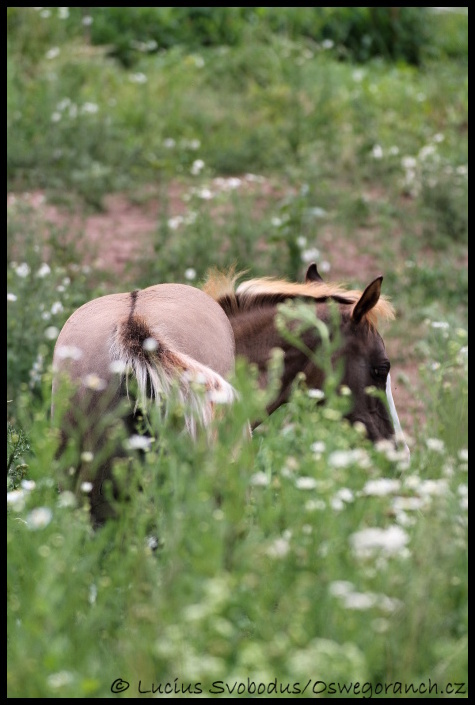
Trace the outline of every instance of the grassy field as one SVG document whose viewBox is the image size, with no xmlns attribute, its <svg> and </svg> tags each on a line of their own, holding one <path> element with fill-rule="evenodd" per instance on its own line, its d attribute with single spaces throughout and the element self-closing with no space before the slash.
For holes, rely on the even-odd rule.
<svg viewBox="0 0 475 705">
<path fill-rule="evenodd" d="M 468 697 L 467 633 L 468 307 L 468 136 L 467 13 L 428 13 L 400 29 L 399 41 L 380 54 L 369 24 L 366 56 L 355 54 L 353 14 L 321 16 L 309 37 L 307 8 L 286 8 L 282 16 L 258 7 L 255 13 L 212 15 L 162 14 L 163 36 L 143 29 L 155 25 L 136 8 L 114 8 L 119 16 L 105 23 L 99 7 L 81 15 L 78 8 L 8 8 L 7 90 L 7 305 L 8 697 L 142 697 L 169 695 L 216 697 Z M 318 407 L 303 385 L 297 386 L 290 402 L 257 429 L 251 442 L 243 441 L 243 425 L 263 410 L 267 396 L 257 389 L 255 372 L 239 364 L 233 381 L 242 398 L 217 426 L 216 446 L 194 445 L 175 429 L 179 408 L 146 451 L 116 464 L 118 478 L 134 468 L 118 518 L 94 533 L 89 522 L 87 485 L 72 492 L 68 461 L 55 459 L 58 435 L 50 415 L 52 350 L 61 326 L 76 308 L 93 297 L 170 280 L 201 285 L 209 267 L 235 265 L 252 276 L 271 275 L 300 280 L 313 259 L 323 274 L 361 289 L 381 272 L 398 317 L 383 332 L 406 409 L 401 409 L 412 453 L 410 466 L 389 450 L 375 447 L 342 420 L 344 400 L 327 389 L 327 404 Z M 153 204 L 157 222 L 145 245 L 131 230 L 133 258 L 119 272 L 98 261 L 84 226 L 87 218 L 103 214 L 112 193 L 143 209 Z M 32 202 L 37 196 L 64 216 L 53 225 Z M 123 433 L 114 419 L 104 420 L 111 437 Z M 418 45 L 417 60 L 399 53 Z M 119 29 L 123 18 L 133 37 Z"/>
</svg>

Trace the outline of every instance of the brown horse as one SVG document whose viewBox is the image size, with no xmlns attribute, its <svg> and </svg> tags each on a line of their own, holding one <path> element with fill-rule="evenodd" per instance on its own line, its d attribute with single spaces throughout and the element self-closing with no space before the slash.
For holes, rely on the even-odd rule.
<svg viewBox="0 0 475 705">
<path fill-rule="evenodd" d="M 122 398 L 128 396 L 128 379 L 134 378 L 138 389 L 136 404 L 145 410 L 151 401 L 165 408 L 168 396 L 175 389 L 184 407 L 185 428 L 195 438 L 198 426 L 209 428 L 217 403 L 233 403 L 235 391 L 226 379 L 232 373 L 236 356 L 242 356 L 258 367 L 260 386 L 266 387 L 272 350 L 280 347 L 284 352 L 280 391 L 267 408 L 269 415 L 287 401 L 297 374 L 303 371 L 309 388 L 323 388 L 325 369 L 280 334 L 276 321 L 279 304 L 290 299 L 311 301 L 318 319 L 330 325 L 329 301 L 339 306 L 342 345 L 334 358 L 344 358 L 343 382 L 352 390 L 354 405 L 347 419 L 363 423 L 371 440 L 394 439 L 401 431 L 391 392 L 390 364 L 377 328 L 378 319 L 391 319 L 394 314 L 392 306 L 381 294 L 382 277 L 375 278 L 363 292 L 346 290 L 343 286 L 323 283 L 313 262 L 308 268 L 304 284 L 268 278 L 254 279 L 242 283 L 235 289 L 236 275 L 213 272 L 202 290 L 183 284 L 159 284 L 143 290 L 104 296 L 86 303 L 67 320 L 56 342 L 53 361 L 53 399 L 58 393 L 63 372 L 75 383 L 75 392 L 63 421 L 63 448 L 73 430 L 81 429 L 81 451 L 96 453 L 103 444 L 101 417 L 119 404 Z M 110 512 L 102 493 L 102 483 L 111 476 L 107 465 L 91 478 L 86 466 L 80 464 L 78 478 L 92 481 L 91 505 L 93 517 L 99 522 Z M 302 342 L 308 351 L 319 352 L 320 338 L 316 328 L 302 333 Z M 364 391 L 370 385 L 386 392 L 389 410 L 380 398 Z"/>
<path fill-rule="evenodd" d="M 371 282 L 363 292 L 346 290 L 342 285 L 325 283 L 318 272 L 316 264 L 312 263 L 308 268 L 304 283 L 295 283 L 269 278 L 254 279 L 244 282 L 235 290 L 236 276 L 215 272 L 210 274 L 203 289 L 220 304 L 230 321 L 236 343 L 236 354 L 257 365 L 262 386 L 266 387 L 268 366 L 273 348 L 281 348 L 284 352 L 284 365 L 279 395 L 268 407 L 268 413 L 272 413 L 288 399 L 296 375 L 303 371 L 309 388 L 323 388 L 324 371 L 311 360 L 307 354 L 286 341 L 275 325 L 278 305 L 290 299 L 303 299 L 313 302 L 318 319 L 330 325 L 329 301 L 336 303 L 341 311 L 339 321 L 343 343 L 335 358 L 343 357 L 345 364 L 342 382 L 350 388 L 353 396 L 353 408 L 348 417 L 352 423 L 359 421 L 363 423 L 371 440 L 375 441 L 396 437 L 404 443 L 401 428 L 391 392 L 390 363 L 381 337 L 377 329 L 378 319 L 394 319 L 394 309 L 387 299 L 381 295 L 382 275 Z M 306 330 L 303 339 L 305 347 L 313 352 L 317 351 L 320 341 L 318 330 Z M 390 413 L 379 398 L 369 395 L 365 390 L 372 386 L 385 392 Z"/>
</svg>

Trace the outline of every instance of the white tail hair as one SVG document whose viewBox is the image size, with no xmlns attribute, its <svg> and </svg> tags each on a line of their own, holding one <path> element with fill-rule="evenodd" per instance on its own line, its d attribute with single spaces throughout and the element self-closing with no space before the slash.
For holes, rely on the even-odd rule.
<svg viewBox="0 0 475 705">
<path fill-rule="evenodd" d="M 139 405 L 146 411 L 152 403 L 157 404 L 166 418 L 170 405 L 170 400 L 175 393 L 180 404 L 183 408 L 186 429 L 192 438 L 196 438 L 198 426 L 208 429 L 215 415 L 216 404 L 231 404 L 237 397 L 237 391 L 220 374 L 186 354 L 165 347 L 153 336 L 147 337 L 141 344 L 141 350 L 137 349 L 136 341 L 129 339 L 127 335 L 127 322 L 118 327 L 110 349 L 111 361 L 121 363 L 116 367 L 123 370 L 122 374 L 126 383 L 127 395 L 129 395 L 128 382 L 131 374 L 137 382 L 138 394 L 136 409 Z"/>
</svg>

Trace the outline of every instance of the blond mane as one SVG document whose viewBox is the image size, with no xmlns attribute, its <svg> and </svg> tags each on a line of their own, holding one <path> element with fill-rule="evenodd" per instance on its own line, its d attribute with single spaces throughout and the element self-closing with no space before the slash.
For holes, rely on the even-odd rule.
<svg viewBox="0 0 475 705">
<path fill-rule="evenodd" d="M 363 293 L 359 290 L 348 290 L 343 284 L 337 283 L 315 282 L 296 283 L 271 277 L 256 278 L 241 282 L 236 288 L 236 282 L 244 273 L 236 273 L 234 267 L 225 272 L 216 269 L 209 271 L 203 290 L 222 306 L 230 314 L 251 309 L 263 301 L 273 300 L 277 303 L 288 298 L 302 297 L 323 300 L 330 298 L 349 305 L 351 312 Z M 386 296 L 381 295 L 376 305 L 367 315 L 367 319 L 371 325 L 376 326 L 379 320 L 392 320 L 395 316 L 394 308 Z"/>
</svg>

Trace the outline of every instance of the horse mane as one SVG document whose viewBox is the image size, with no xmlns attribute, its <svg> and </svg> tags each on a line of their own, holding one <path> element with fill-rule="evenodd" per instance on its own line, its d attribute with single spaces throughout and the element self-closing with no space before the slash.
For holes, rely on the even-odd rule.
<svg viewBox="0 0 475 705">
<path fill-rule="evenodd" d="M 275 305 L 289 299 L 296 298 L 309 298 L 319 302 L 324 302 L 330 299 L 338 303 L 351 306 L 350 313 L 361 296 L 363 291 L 347 289 L 344 284 L 338 283 L 317 282 L 313 281 L 301 283 L 270 277 L 253 278 L 242 282 L 236 288 L 236 282 L 245 272 L 235 272 L 235 268 L 231 267 L 228 271 L 221 271 L 214 269 L 209 271 L 203 290 L 221 305 L 227 315 L 234 315 L 239 312 L 248 311 L 266 305 Z M 379 320 L 392 320 L 395 316 L 394 308 L 386 296 L 381 295 L 377 303 L 366 317 L 371 326 L 376 326 Z"/>
</svg>

